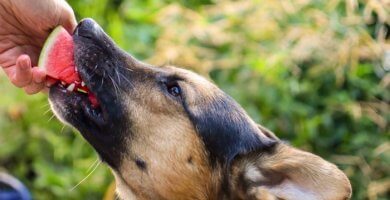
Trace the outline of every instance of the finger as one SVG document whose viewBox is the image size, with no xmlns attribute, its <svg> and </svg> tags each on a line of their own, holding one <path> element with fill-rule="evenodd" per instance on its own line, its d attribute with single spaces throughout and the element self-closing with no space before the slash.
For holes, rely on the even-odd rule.
<svg viewBox="0 0 390 200">
<path fill-rule="evenodd" d="M 28 55 L 22 55 L 17 58 L 16 65 L 15 73 L 14 74 L 12 78 L 11 76 L 11 81 L 15 86 L 20 87 L 24 87 L 32 82 L 32 78 L 31 61 Z"/>
<path fill-rule="evenodd" d="M 30 95 L 35 94 L 39 92 L 45 88 L 45 86 L 43 82 L 41 83 L 33 83 L 25 87 L 24 86 L 24 91 L 28 94 Z"/>
<path fill-rule="evenodd" d="M 38 67 L 33 67 L 32 70 L 33 81 L 35 85 L 39 85 L 37 87 L 31 86 L 33 88 L 25 88 L 26 93 L 29 94 L 34 94 L 40 92 L 48 93 L 48 87 L 47 89 L 45 81 L 46 79 L 46 75 L 45 71 Z"/>
<path fill-rule="evenodd" d="M 73 9 L 65 2 L 67 1 L 63 1 L 64 4 L 63 7 L 59 23 L 59 25 L 61 25 L 71 34 L 73 33 L 75 26 L 76 28 L 77 23 Z"/>
<path fill-rule="evenodd" d="M 38 67 L 33 67 L 33 79 L 34 83 L 39 84 L 39 85 L 43 84 L 43 88 L 39 92 L 48 93 L 49 89 L 46 84 L 46 75 L 45 71 Z M 33 90 L 32 92 L 34 92 Z"/>
<path fill-rule="evenodd" d="M 32 78 L 34 83 L 42 83 L 44 82 L 46 78 L 46 74 L 43 70 L 38 67 L 33 67 L 32 70 Z"/>
</svg>

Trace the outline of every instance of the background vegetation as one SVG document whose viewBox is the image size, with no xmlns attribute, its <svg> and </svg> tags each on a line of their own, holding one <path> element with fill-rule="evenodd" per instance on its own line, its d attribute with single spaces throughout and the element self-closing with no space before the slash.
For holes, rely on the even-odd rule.
<svg viewBox="0 0 390 200">
<path fill-rule="evenodd" d="M 156 65 L 169 63 L 192 69 L 207 76 L 239 102 L 253 118 L 296 146 L 314 152 L 335 163 L 347 174 L 352 182 L 354 192 L 353 199 L 388 199 L 390 195 L 390 144 L 389 140 L 390 64 L 389 21 L 390 2 L 386 0 L 242 0 L 238 1 L 216 0 L 69 0 L 79 19 L 90 17 L 98 21 L 119 45 L 139 58 Z M 91 147 L 73 130 L 60 124 L 52 115 L 45 95 L 28 96 L 10 85 L 4 76 L 0 75 L 0 170 L 5 170 L 21 179 L 31 190 L 36 199 L 100 199 L 113 178 L 105 166 L 99 165 L 87 179 L 73 190 L 71 189 L 92 171 L 99 162 Z"/>
</svg>

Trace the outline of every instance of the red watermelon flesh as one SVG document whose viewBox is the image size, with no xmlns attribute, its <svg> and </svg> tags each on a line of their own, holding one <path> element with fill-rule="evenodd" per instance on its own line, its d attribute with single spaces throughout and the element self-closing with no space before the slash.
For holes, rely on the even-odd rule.
<svg viewBox="0 0 390 200">
<path fill-rule="evenodd" d="M 45 43 L 40 56 L 38 65 L 43 68 L 46 72 L 48 76 L 54 79 L 62 81 L 68 84 L 71 84 L 75 82 L 81 82 L 81 80 L 76 70 L 74 62 L 74 44 L 72 36 L 66 31 L 63 27 L 59 26 L 51 33 Z"/>
<path fill-rule="evenodd" d="M 62 27 L 60 26 L 55 28 L 46 41 L 40 54 L 38 66 L 44 69 L 48 77 L 48 83 L 54 83 L 58 82 L 62 85 L 66 87 L 69 92 L 78 92 L 87 93 L 91 103 L 93 107 L 97 107 L 99 104 L 96 97 L 92 94 L 82 81 L 76 69 L 74 61 L 74 44 L 72 36 Z"/>
</svg>

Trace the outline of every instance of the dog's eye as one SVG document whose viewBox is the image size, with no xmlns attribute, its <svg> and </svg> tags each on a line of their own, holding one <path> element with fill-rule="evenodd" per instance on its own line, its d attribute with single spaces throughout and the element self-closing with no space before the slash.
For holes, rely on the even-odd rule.
<svg viewBox="0 0 390 200">
<path fill-rule="evenodd" d="M 181 88 L 175 83 L 176 84 L 168 85 L 167 84 L 167 89 L 170 95 L 171 94 L 173 96 L 177 97 L 181 95 Z"/>
</svg>

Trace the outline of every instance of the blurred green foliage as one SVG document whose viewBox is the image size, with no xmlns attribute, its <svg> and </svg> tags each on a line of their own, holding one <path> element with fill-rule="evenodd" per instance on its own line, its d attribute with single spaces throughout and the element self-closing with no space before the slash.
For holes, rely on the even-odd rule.
<svg viewBox="0 0 390 200">
<path fill-rule="evenodd" d="M 137 0 L 68 0 L 79 19 L 90 17 L 99 22 L 121 47 L 141 59 L 156 65 L 171 64 L 192 69 L 207 76 L 239 102 L 255 120 L 272 130 L 280 137 L 303 149 L 313 152 L 337 164 L 349 177 L 354 189 L 353 199 L 388 199 L 390 190 L 390 162 L 389 121 L 390 83 L 389 4 L 385 1 L 369 0 L 327 1 L 305 0 L 245 0 L 237 1 L 215 0 Z M 4 76 L 0 76 L 0 170 L 5 170 L 18 177 L 31 189 L 36 199 L 100 199 L 113 178 L 107 168 L 101 165 L 82 183 L 73 190 L 70 189 L 88 175 L 97 162 L 97 157 L 89 145 L 74 131 L 53 119 L 45 95 L 26 96 L 22 91 L 11 86 Z"/>
</svg>

